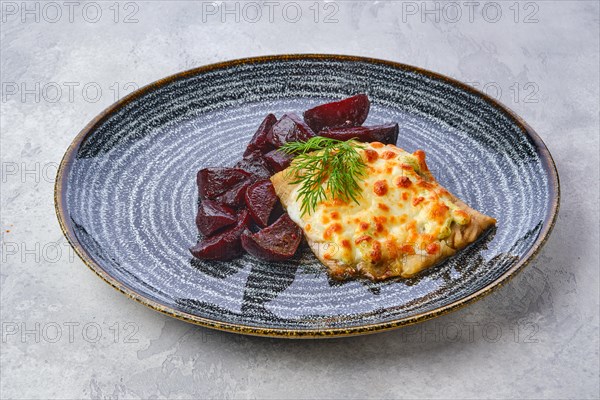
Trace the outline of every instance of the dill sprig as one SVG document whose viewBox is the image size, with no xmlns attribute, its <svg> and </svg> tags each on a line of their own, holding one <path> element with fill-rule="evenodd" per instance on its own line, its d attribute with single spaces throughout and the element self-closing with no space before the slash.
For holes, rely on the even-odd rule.
<svg viewBox="0 0 600 400">
<path fill-rule="evenodd" d="M 362 189 L 357 181 L 366 176 L 366 166 L 358 150 L 365 147 L 355 140 L 343 141 L 317 136 L 306 141 L 288 142 L 278 149 L 295 157 L 287 173 L 293 176 L 290 184 L 299 184 L 298 197 L 301 201 L 301 214 L 310 213 L 314 211 L 318 203 L 327 199 L 329 194 L 333 199 L 339 199 L 346 202 L 353 201 L 357 203 Z"/>
</svg>

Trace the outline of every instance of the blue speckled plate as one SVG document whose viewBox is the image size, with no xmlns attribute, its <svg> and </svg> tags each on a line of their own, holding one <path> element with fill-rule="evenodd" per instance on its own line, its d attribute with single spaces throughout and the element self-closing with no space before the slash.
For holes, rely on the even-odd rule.
<svg viewBox="0 0 600 400">
<path fill-rule="evenodd" d="M 421 321 L 450 311 L 485 295 L 520 270 L 542 246 L 554 223 L 559 205 L 559 178 L 547 148 L 533 130 L 506 108 L 485 95 L 450 78 L 409 66 L 380 60 L 343 56 L 317 55 L 289 55 L 239 60 L 198 68 L 155 82 L 119 101 L 93 120 L 75 139 L 62 160 L 55 191 L 56 211 L 65 235 L 83 261 L 103 279 L 137 301 L 175 317 L 209 327 L 249 334 L 290 337 L 315 337 L 369 333 Z M 308 248 L 288 263 L 270 264 L 246 256 L 230 263 L 193 260 L 187 250 L 198 239 L 194 221 L 197 197 L 195 174 L 202 166 L 231 166 L 241 155 L 253 132 L 267 113 L 301 112 L 320 103 L 358 93 L 367 93 L 373 103 L 366 125 L 397 121 L 401 128 L 397 145 L 407 150 L 425 149 L 430 167 L 439 182 L 473 207 L 499 220 L 496 230 L 449 261 L 413 279 L 374 283 L 366 281 L 333 282 Z"/>
</svg>

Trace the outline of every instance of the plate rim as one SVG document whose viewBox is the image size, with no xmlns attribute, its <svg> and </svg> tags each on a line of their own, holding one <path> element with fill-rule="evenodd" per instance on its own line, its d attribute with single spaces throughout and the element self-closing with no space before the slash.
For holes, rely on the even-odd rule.
<svg viewBox="0 0 600 400">
<path fill-rule="evenodd" d="M 77 135 L 70 144 L 62 158 L 57 171 L 54 188 L 54 202 L 55 212 L 62 232 L 70 245 L 83 263 L 113 288 L 130 298 L 154 310 L 175 318 L 198 325 L 223 331 L 258 336 L 288 338 L 319 338 L 353 336 L 385 331 L 422 322 L 455 311 L 481 299 L 505 284 L 534 259 L 546 242 L 555 225 L 560 205 L 560 182 L 557 167 L 546 145 L 537 133 L 517 114 L 499 101 L 483 92 L 455 79 L 442 74 L 404 63 L 368 57 L 349 55 L 310 53 L 260 56 L 237 59 L 210 64 L 179 72 L 145 85 L 112 104 L 90 121 Z M 480 97 L 496 109 L 507 114 L 533 143 L 547 172 L 550 192 L 550 212 L 544 219 L 540 235 L 518 262 L 493 281 L 469 295 L 438 308 L 390 321 L 343 328 L 290 329 L 284 328 L 271 328 L 224 322 L 191 314 L 160 303 L 129 287 L 114 278 L 97 263 L 75 236 L 73 227 L 68 218 L 65 197 L 66 178 L 78 149 L 85 140 L 102 122 L 134 100 L 145 94 L 175 81 L 215 70 L 228 68 L 239 65 L 283 61 L 298 61 L 301 60 L 323 60 L 349 62 L 360 62 L 387 66 L 406 71 L 415 72 L 450 84 L 462 90 Z"/>
</svg>

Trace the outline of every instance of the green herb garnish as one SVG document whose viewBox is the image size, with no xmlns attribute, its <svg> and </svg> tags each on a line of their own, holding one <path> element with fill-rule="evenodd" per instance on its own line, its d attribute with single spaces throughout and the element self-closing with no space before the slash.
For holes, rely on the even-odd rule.
<svg viewBox="0 0 600 400">
<path fill-rule="evenodd" d="M 366 166 L 357 149 L 361 149 L 365 146 L 354 140 L 343 141 L 317 136 L 303 142 L 299 141 L 286 143 L 278 149 L 286 154 L 296 155 L 288 171 L 292 178 L 291 184 L 299 184 L 298 197 L 301 201 L 301 215 L 313 212 L 319 202 L 326 200 L 329 194 L 334 199 L 339 199 L 346 202 L 351 200 L 358 204 L 358 199 L 362 189 L 357 181 L 366 176 Z"/>
</svg>

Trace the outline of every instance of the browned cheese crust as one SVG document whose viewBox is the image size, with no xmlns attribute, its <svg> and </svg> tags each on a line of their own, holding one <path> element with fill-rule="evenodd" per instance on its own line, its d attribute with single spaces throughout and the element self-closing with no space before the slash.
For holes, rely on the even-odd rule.
<svg viewBox="0 0 600 400">
<path fill-rule="evenodd" d="M 496 224 L 496 220 L 473 209 L 439 185 L 431 174 L 425 162 L 425 157 L 423 151 L 418 151 L 412 154 L 418 161 L 418 173 L 413 174 L 412 181 L 416 184 L 420 183 L 433 192 L 444 194 L 445 204 L 452 203 L 455 210 L 462 210 L 469 218 L 462 218 L 462 224 L 452 220 L 449 234 L 442 239 L 433 240 L 427 251 L 402 251 L 394 246 L 383 259 L 360 259 L 346 260 L 328 256 L 323 248 L 329 241 L 308 234 L 304 221 L 299 221 L 296 214 L 295 222 L 302 228 L 309 245 L 318 259 L 327 266 L 332 277 L 338 279 L 345 279 L 362 276 L 375 281 L 398 276 L 405 278 L 411 277 L 428 268 L 440 263 L 475 241 L 487 230 Z M 276 192 L 286 210 L 295 205 L 299 201 L 294 196 L 296 185 L 291 185 L 288 171 L 284 170 L 270 177 Z M 386 149 L 406 153 L 394 146 L 389 145 L 382 147 L 378 143 L 372 148 L 381 156 Z M 399 215 L 390 216 L 388 220 L 395 220 Z M 389 176 L 388 181 L 393 182 L 394 176 Z M 394 222 L 388 222 L 390 231 Z M 369 187 L 368 183 L 364 183 L 367 191 Z M 373 166 L 372 172 L 379 171 Z M 403 222 L 410 225 L 410 220 Z M 401 166 L 406 166 L 401 163 L 395 163 Z M 463 222 L 468 219 L 468 223 Z"/>
</svg>

